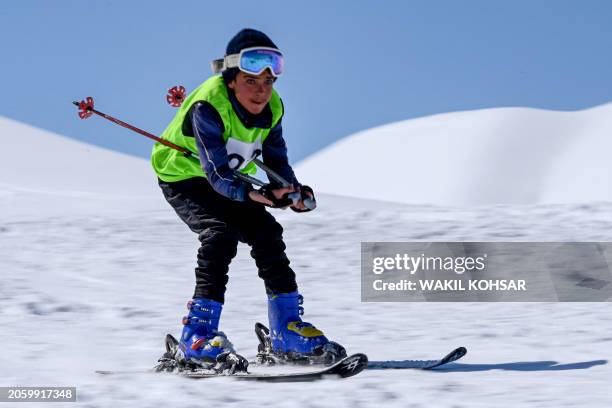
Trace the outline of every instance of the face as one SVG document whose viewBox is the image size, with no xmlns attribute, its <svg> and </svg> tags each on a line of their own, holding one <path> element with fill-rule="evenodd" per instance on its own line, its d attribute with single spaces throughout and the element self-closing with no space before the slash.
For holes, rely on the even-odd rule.
<svg viewBox="0 0 612 408">
<path fill-rule="evenodd" d="M 228 84 L 228 87 L 233 90 L 237 99 L 246 110 L 252 114 L 257 114 L 261 113 L 271 98 L 274 80 L 275 78 L 267 68 L 259 75 L 248 74 L 241 71 L 237 74 L 236 78 Z"/>
</svg>

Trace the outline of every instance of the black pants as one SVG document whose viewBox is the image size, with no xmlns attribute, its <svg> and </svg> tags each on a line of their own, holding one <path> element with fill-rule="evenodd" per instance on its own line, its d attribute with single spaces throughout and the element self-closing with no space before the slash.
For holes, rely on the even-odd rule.
<svg viewBox="0 0 612 408">
<path fill-rule="evenodd" d="M 284 251 L 286 247 L 282 239 L 283 228 L 262 205 L 251 202 L 239 202 L 231 200 L 215 192 L 205 178 L 193 178 L 182 181 L 169 183 L 159 180 L 159 184 L 166 199 L 191 230 L 198 234 L 201 244 L 197 257 L 195 297 L 203 297 L 223 303 L 228 277 L 229 264 L 236 254 L 239 240 L 251 246 L 251 255 L 255 260 L 259 275 L 264 281 L 267 293 L 287 293 L 297 290 L 294 271 L 289 267 L 289 261 Z"/>
</svg>

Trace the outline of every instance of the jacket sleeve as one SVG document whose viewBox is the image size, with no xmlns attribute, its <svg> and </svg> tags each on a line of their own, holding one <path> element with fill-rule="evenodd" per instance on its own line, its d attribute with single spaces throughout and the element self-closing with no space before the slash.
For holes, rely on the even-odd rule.
<svg viewBox="0 0 612 408">
<path fill-rule="evenodd" d="M 285 141 L 282 135 L 282 126 L 281 121 L 271 130 L 262 147 L 263 162 L 290 183 L 296 185 L 300 185 L 288 161 L 287 149 Z"/>
<path fill-rule="evenodd" d="M 251 185 L 236 178 L 228 163 L 228 156 L 223 137 L 224 126 L 221 118 L 218 113 L 209 103 L 203 102 L 197 102 L 191 109 L 189 113 L 202 167 L 206 174 L 209 182 L 216 192 L 230 199 L 237 201 L 248 201 L 248 192 L 253 189 Z"/>
</svg>

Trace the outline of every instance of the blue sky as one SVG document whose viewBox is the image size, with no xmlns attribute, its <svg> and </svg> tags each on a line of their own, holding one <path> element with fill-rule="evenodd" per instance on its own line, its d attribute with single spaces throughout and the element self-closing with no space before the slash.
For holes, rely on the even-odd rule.
<svg viewBox="0 0 612 408">
<path fill-rule="evenodd" d="M 166 89 L 179 83 L 192 90 L 210 75 L 209 60 L 222 56 L 228 40 L 243 27 L 257 28 L 267 33 L 286 54 L 286 73 L 276 84 L 286 106 L 284 129 L 292 161 L 299 160 L 332 142 L 357 131 L 390 122 L 444 112 L 504 106 L 522 106 L 571 111 L 612 101 L 612 5 L 611 1 L 515 1 L 319 1 L 297 2 L 238 1 L 226 2 L 200 1 L 18 1 L 0 1 L 1 82 L 5 97 L 0 100 L 1 115 L 85 141 L 140 156 L 148 156 L 152 142 L 95 116 L 85 121 L 79 120 L 71 101 L 93 95 L 97 108 L 159 135 L 175 112 L 165 102 Z"/>
</svg>

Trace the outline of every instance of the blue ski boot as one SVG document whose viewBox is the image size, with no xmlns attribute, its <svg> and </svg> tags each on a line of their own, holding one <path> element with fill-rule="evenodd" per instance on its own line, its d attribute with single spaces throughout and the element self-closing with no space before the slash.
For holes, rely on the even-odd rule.
<svg viewBox="0 0 612 408">
<path fill-rule="evenodd" d="M 187 306 L 189 313 L 183 320 L 184 327 L 178 345 L 175 358 L 180 363 L 191 368 L 202 367 L 219 371 L 227 369 L 233 371 L 246 371 L 248 363 L 244 358 L 236 354 L 232 345 L 223 332 L 217 331 L 223 304 L 215 301 L 203 298 L 195 298 L 188 302 Z"/>
<path fill-rule="evenodd" d="M 270 326 L 270 331 L 261 324 L 256 325 L 256 333 L 260 340 L 258 359 L 261 362 L 273 363 L 278 362 L 310 363 L 319 364 L 331 364 L 346 356 L 346 351 L 342 346 L 334 342 L 329 341 L 321 331 L 311 324 L 303 321 L 300 316 L 305 312 L 302 306 L 303 298 L 297 291 L 283 294 L 268 295 L 268 314 Z"/>
</svg>

